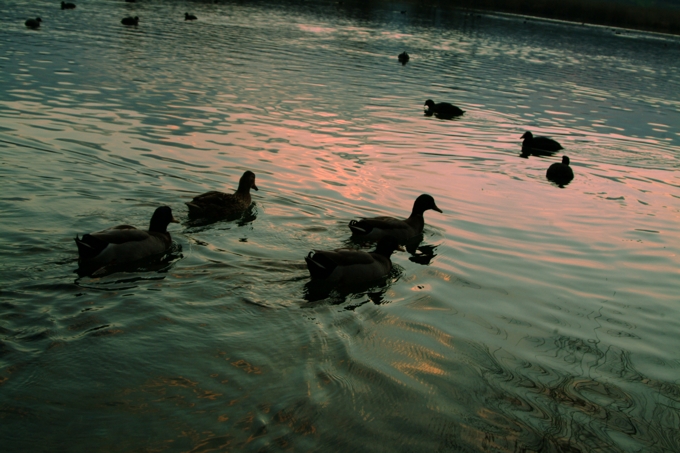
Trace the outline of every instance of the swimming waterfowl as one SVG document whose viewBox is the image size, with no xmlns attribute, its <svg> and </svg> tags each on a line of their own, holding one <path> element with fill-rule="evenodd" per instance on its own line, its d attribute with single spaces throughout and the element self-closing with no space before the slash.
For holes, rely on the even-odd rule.
<svg viewBox="0 0 680 453">
<path fill-rule="evenodd" d="M 393 252 L 399 248 L 399 242 L 395 237 L 388 236 L 381 239 L 377 244 L 375 251 L 371 252 L 349 249 L 339 249 L 331 251 L 315 250 L 310 252 L 305 258 L 310 275 L 313 280 L 321 280 L 331 283 L 345 285 L 353 285 L 367 283 L 379 279 L 388 275 L 392 268 L 391 256 Z"/>
<path fill-rule="evenodd" d="M 179 223 L 172 215 L 171 207 L 161 206 L 155 210 L 151 218 L 148 230 L 141 230 L 129 225 L 119 225 L 97 232 L 86 234 L 81 238 L 76 236 L 75 241 L 77 245 L 79 254 L 79 263 L 82 268 L 87 268 L 95 271 L 109 265 L 118 265 L 132 262 L 163 253 L 170 247 L 172 241 L 167 229 L 168 223 Z"/>
<path fill-rule="evenodd" d="M 132 17 L 129 16 L 122 19 L 121 22 L 124 25 L 131 25 L 135 26 L 138 25 L 139 19 L 139 17 L 138 16 Z"/>
<path fill-rule="evenodd" d="M 25 21 L 25 26 L 32 29 L 36 29 L 39 28 L 42 21 L 40 17 L 35 18 L 37 19 L 29 19 Z"/>
<path fill-rule="evenodd" d="M 185 12 L 185 21 L 190 20 L 197 20 L 197 17 L 195 15 L 191 14 Z"/>
<path fill-rule="evenodd" d="M 61 8 L 62 10 L 67 9 L 75 9 L 76 7 L 77 6 L 73 3 L 67 3 L 63 1 L 61 3 Z"/>
<path fill-rule="evenodd" d="M 526 131 L 521 137 L 523 140 L 522 149 L 524 153 L 554 153 L 564 148 L 556 141 L 550 138 L 541 136 L 535 137 L 533 135 L 530 131 Z"/>
<path fill-rule="evenodd" d="M 398 55 L 398 59 L 401 64 L 404 65 L 408 62 L 410 58 L 408 54 L 404 51 L 404 52 Z"/>
<path fill-rule="evenodd" d="M 546 178 L 551 181 L 561 186 L 569 183 L 574 177 L 574 173 L 570 166 L 570 160 L 568 156 L 564 155 L 561 163 L 553 163 L 548 169 L 546 173 Z"/>
<path fill-rule="evenodd" d="M 372 218 L 366 218 L 350 221 L 348 225 L 354 238 L 370 241 L 377 241 L 386 236 L 392 236 L 402 242 L 422 233 L 424 226 L 424 212 L 431 209 L 441 213 L 443 212 L 435 203 L 434 198 L 427 194 L 422 194 L 415 200 L 411 214 L 407 219 L 402 220 L 392 217 L 385 216 Z"/>
<path fill-rule="evenodd" d="M 189 209 L 189 215 L 193 217 L 212 218 L 222 218 L 240 215 L 249 207 L 252 201 L 250 191 L 250 189 L 259 190 L 255 183 L 255 174 L 251 171 L 246 171 L 240 179 L 238 188 L 235 193 L 231 194 L 215 191 L 211 191 L 197 196 L 191 201 L 186 203 Z"/>
<path fill-rule="evenodd" d="M 436 103 L 433 100 L 429 99 L 423 104 L 427 107 L 425 110 L 425 115 L 430 116 L 434 115 L 438 118 L 443 119 L 450 119 L 459 116 L 463 115 L 464 111 L 458 107 L 446 102 Z"/>
</svg>

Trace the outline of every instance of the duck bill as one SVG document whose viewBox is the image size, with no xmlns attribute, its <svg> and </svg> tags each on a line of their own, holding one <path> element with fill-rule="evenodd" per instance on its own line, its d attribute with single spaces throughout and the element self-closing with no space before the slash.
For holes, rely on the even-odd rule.
<svg viewBox="0 0 680 453">
<path fill-rule="evenodd" d="M 443 212 L 440 208 L 435 205 L 432 209 L 440 213 L 444 213 Z"/>
<path fill-rule="evenodd" d="M 254 184 L 250 187 L 253 189 L 257 191 L 259 191 L 258 187 Z"/>
</svg>

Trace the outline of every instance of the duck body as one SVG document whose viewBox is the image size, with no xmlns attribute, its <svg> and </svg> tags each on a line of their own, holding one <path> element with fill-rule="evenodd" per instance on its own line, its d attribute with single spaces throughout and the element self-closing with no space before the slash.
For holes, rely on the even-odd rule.
<svg viewBox="0 0 680 453">
<path fill-rule="evenodd" d="M 404 52 L 398 55 L 398 59 L 401 64 L 402 62 L 402 65 L 405 65 L 410 59 L 409 55 L 404 51 Z"/>
<path fill-rule="evenodd" d="M 422 194 L 415 200 L 411 214 L 407 219 L 402 220 L 392 217 L 384 216 L 350 221 L 348 225 L 354 238 L 369 241 L 378 241 L 385 237 L 390 236 L 396 238 L 398 241 L 403 242 L 422 233 L 424 226 L 424 212 L 431 209 L 436 211 L 442 213 L 441 209 L 437 207 L 432 196 L 426 194 Z"/>
<path fill-rule="evenodd" d="M 25 21 L 25 26 L 32 29 L 37 29 L 39 28 L 42 21 L 40 17 L 38 17 L 34 19 L 29 19 Z"/>
<path fill-rule="evenodd" d="M 535 137 L 533 135 L 530 131 L 526 131 L 522 136 L 523 141 L 522 148 L 523 153 L 542 154 L 551 154 L 564 148 L 558 143 L 558 142 L 550 138 L 541 136 Z"/>
<path fill-rule="evenodd" d="M 463 115 L 465 112 L 458 107 L 446 102 L 436 103 L 433 100 L 429 99 L 425 101 L 424 106 L 426 107 L 425 112 L 425 116 L 431 116 L 433 115 L 441 119 L 451 119 Z"/>
<path fill-rule="evenodd" d="M 122 19 L 121 22 L 123 25 L 127 25 L 134 26 L 138 25 L 139 19 L 139 17 L 138 16 L 132 17 L 129 16 Z"/>
<path fill-rule="evenodd" d="M 561 186 L 568 184 L 574 177 L 573 169 L 570 166 L 570 161 L 568 156 L 563 156 L 561 163 L 553 163 L 548 169 L 546 173 L 546 178 L 551 181 Z"/>
<path fill-rule="evenodd" d="M 217 191 L 210 191 L 194 197 L 192 201 L 186 203 L 189 209 L 189 216 L 196 218 L 225 218 L 239 216 L 251 205 L 252 201 L 250 189 L 259 190 L 255 183 L 255 174 L 251 171 L 246 171 L 240 179 L 238 189 L 233 194 L 229 194 Z"/>
<path fill-rule="evenodd" d="M 185 13 L 185 21 L 196 20 L 197 20 L 197 17 L 194 15 L 187 13 Z"/>
<path fill-rule="evenodd" d="M 72 3 L 67 3 L 63 1 L 61 3 L 61 8 L 62 10 L 69 9 L 75 9 L 76 7 L 76 5 Z"/>
<path fill-rule="evenodd" d="M 169 223 L 179 223 L 173 217 L 171 209 L 167 206 L 163 206 L 156 209 L 151 219 L 149 229 L 145 230 L 138 229 L 130 225 L 119 225 L 97 232 L 86 234 L 80 238 L 76 236 L 75 241 L 77 245 L 79 254 L 79 265 L 83 268 L 95 271 L 109 265 L 119 265 L 138 261 L 145 258 L 164 253 L 170 246 L 172 242 L 170 234 L 166 231 Z"/>
<path fill-rule="evenodd" d="M 349 249 L 339 249 L 330 251 L 318 250 L 311 251 L 305 258 L 310 275 L 313 280 L 321 280 L 332 284 L 349 285 L 365 284 L 387 276 L 393 268 L 390 258 L 393 252 L 399 248 L 399 243 L 396 238 L 387 236 L 379 241 L 374 252 Z"/>
</svg>

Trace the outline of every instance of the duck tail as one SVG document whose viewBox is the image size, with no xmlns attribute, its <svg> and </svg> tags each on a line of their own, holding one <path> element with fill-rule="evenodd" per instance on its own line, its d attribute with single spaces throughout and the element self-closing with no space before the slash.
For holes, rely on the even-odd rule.
<svg viewBox="0 0 680 453">
<path fill-rule="evenodd" d="M 314 279 L 325 279 L 331 274 L 336 265 L 322 254 L 311 251 L 305 258 L 310 275 Z"/>
<path fill-rule="evenodd" d="M 200 217 L 204 215 L 204 208 L 199 205 L 195 204 L 192 202 L 187 202 L 184 204 L 186 204 L 189 210 L 189 216 L 194 217 Z"/>
<path fill-rule="evenodd" d="M 366 224 L 366 222 L 354 220 L 351 220 L 348 225 L 353 234 L 359 236 L 363 235 L 367 235 L 371 230 L 370 225 Z"/>
<path fill-rule="evenodd" d="M 98 255 L 105 248 L 107 244 L 100 241 L 88 234 L 86 234 L 80 239 L 77 235 L 74 239 L 77 245 L 78 249 L 79 256 L 81 260 L 88 260 L 92 259 Z"/>
</svg>

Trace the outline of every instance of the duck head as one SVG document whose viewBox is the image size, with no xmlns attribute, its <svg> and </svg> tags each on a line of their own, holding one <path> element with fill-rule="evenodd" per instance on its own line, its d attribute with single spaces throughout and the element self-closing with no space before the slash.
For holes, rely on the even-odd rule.
<svg viewBox="0 0 680 453">
<path fill-rule="evenodd" d="M 257 191 L 259 190 L 255 183 L 255 174 L 251 171 L 246 171 L 240 179 L 238 189 L 239 192 L 249 192 L 251 188 Z"/>
<path fill-rule="evenodd" d="M 415 201 L 413 207 L 413 213 L 421 214 L 428 210 L 434 210 L 438 212 L 443 213 L 443 212 L 436 204 L 433 197 L 427 194 L 421 194 Z"/>
<path fill-rule="evenodd" d="M 533 139 L 533 135 L 532 132 L 528 131 L 526 131 L 522 136 L 521 138 L 524 139 L 529 139 L 529 140 Z"/>
<path fill-rule="evenodd" d="M 162 206 L 157 208 L 151 218 L 150 223 L 149 231 L 161 232 L 165 232 L 169 223 L 179 223 L 178 219 L 175 219 L 169 206 Z"/>
</svg>

